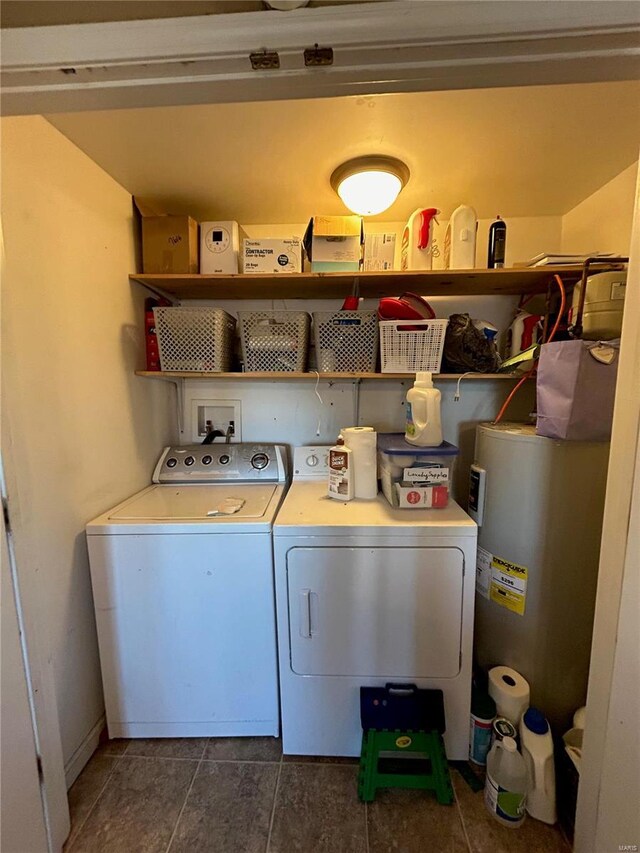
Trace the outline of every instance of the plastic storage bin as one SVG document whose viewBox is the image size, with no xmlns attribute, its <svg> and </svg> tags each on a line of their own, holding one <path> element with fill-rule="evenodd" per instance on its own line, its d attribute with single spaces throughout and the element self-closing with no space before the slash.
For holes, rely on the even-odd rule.
<svg viewBox="0 0 640 853">
<path fill-rule="evenodd" d="M 454 465 L 459 451 L 457 447 L 445 441 L 438 447 L 416 447 L 407 443 L 402 433 L 378 434 L 378 472 L 383 493 L 392 506 L 410 509 L 445 508 L 448 504 Z"/>
<path fill-rule="evenodd" d="M 245 372 L 305 372 L 307 364 L 310 329 L 310 316 L 307 312 L 293 311 L 240 312 L 239 316 L 241 345 Z"/>
<path fill-rule="evenodd" d="M 161 371 L 228 372 L 231 368 L 236 320 L 224 310 L 206 307 L 155 307 L 153 311 L 157 338 Z"/>
<path fill-rule="evenodd" d="M 440 369 L 448 320 L 392 321 L 379 321 L 380 335 L 381 373 L 410 373 L 425 372 L 438 373 Z"/>
<path fill-rule="evenodd" d="M 375 372 L 378 349 L 378 321 L 376 312 L 352 311 L 338 311 L 336 312 L 314 312 L 313 315 L 317 368 L 320 373 L 335 372 Z"/>
</svg>

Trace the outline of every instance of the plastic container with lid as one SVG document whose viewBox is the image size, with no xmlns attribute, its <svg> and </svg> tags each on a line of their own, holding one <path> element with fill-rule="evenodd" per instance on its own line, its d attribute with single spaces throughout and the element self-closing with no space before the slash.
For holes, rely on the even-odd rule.
<svg viewBox="0 0 640 853">
<path fill-rule="evenodd" d="M 527 794 L 527 768 L 523 758 L 518 751 L 515 739 L 506 736 L 502 741 L 496 741 L 492 747 L 487 758 L 487 771 L 485 787 L 485 805 L 490 814 L 503 825 L 514 828 L 520 826 L 525 818 L 525 806 Z"/>
<path fill-rule="evenodd" d="M 557 818 L 556 811 L 556 799 L 553 739 L 548 722 L 543 713 L 534 707 L 529 707 L 520 720 L 520 737 L 522 753 L 528 773 L 528 789 L 526 807 L 527 812 L 533 817 L 548 824 L 554 824 Z"/>
<path fill-rule="evenodd" d="M 438 508 L 447 507 L 455 462 L 460 450 L 445 440 L 437 447 L 419 447 L 409 444 L 402 433 L 378 434 L 378 472 L 383 493 L 392 506 L 411 509 Z"/>
</svg>

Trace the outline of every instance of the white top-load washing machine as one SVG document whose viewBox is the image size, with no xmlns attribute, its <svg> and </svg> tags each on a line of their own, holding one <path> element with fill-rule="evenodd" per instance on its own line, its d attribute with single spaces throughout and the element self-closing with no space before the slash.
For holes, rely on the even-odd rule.
<svg viewBox="0 0 640 853">
<path fill-rule="evenodd" d="M 87 535 L 109 735 L 113 737 L 142 737 L 279 735 L 279 718 L 271 529 L 286 487 L 285 455 L 282 447 L 262 444 L 212 445 L 166 448 L 156 467 L 151 485 L 88 524 Z"/>
<path fill-rule="evenodd" d="M 397 682 L 443 690 L 446 721 L 445 746 L 449 759 L 466 760 L 468 756 L 477 525 L 452 500 L 447 508 L 420 510 L 393 509 L 382 495 L 371 501 L 338 502 L 327 497 L 328 447 L 295 448 L 293 482 L 279 512 L 273 529 L 274 543 L 283 747 L 285 754 L 358 756 L 361 746 L 359 687 Z"/>
</svg>

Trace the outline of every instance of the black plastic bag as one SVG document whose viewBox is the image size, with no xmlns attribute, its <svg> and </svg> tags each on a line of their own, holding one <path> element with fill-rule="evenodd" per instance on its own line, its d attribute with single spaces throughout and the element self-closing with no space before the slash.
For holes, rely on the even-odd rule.
<svg viewBox="0 0 640 853">
<path fill-rule="evenodd" d="M 491 373 L 496 372 L 500 364 L 500 360 L 494 340 L 489 340 L 481 330 L 475 327 L 472 320 L 468 314 L 452 314 L 449 319 L 449 324 L 446 332 L 441 372 L 460 373 L 471 371 L 481 373 Z"/>
</svg>

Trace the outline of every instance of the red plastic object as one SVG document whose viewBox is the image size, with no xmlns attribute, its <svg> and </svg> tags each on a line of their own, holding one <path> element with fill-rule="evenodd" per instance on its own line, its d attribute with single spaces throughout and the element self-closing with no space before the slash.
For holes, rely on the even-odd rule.
<svg viewBox="0 0 640 853">
<path fill-rule="evenodd" d="M 379 318 L 383 320 L 410 320 L 435 319 L 435 312 L 428 302 L 418 295 L 410 293 L 404 293 L 400 298 L 388 297 L 383 297 L 380 301 L 378 311 Z"/>
<path fill-rule="evenodd" d="M 418 238 L 418 248 L 422 250 L 427 248 L 429 240 L 429 232 L 431 220 L 437 215 L 438 210 L 434 208 L 421 210 L 421 220 Z"/>
<path fill-rule="evenodd" d="M 342 306 L 341 310 L 347 310 L 351 311 L 358 310 L 359 306 L 359 296 L 351 295 L 346 297 Z"/>
</svg>

